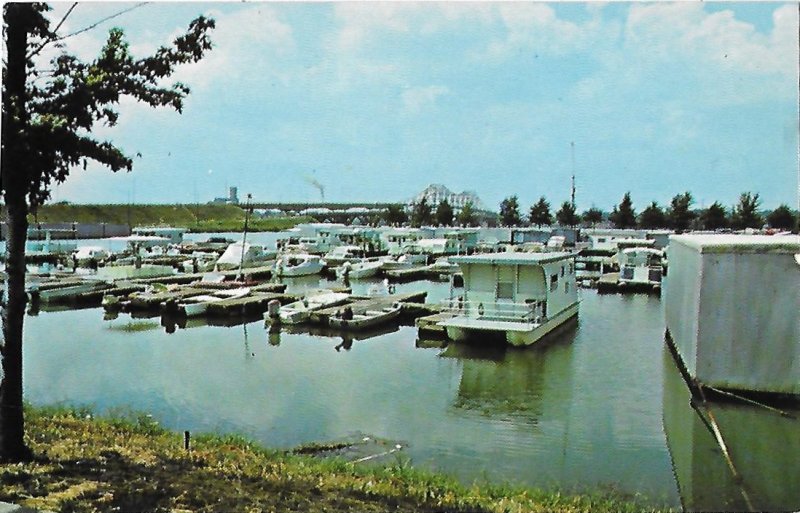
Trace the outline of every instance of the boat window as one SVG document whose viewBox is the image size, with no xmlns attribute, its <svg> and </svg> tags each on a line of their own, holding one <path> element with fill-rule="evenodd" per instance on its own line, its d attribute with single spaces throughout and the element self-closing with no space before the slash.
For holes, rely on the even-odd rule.
<svg viewBox="0 0 800 513">
<path fill-rule="evenodd" d="M 513 299 L 514 286 L 513 282 L 498 282 L 497 287 L 497 299 Z"/>
<path fill-rule="evenodd" d="M 569 282 L 567 281 L 565 281 L 565 285 L 564 290 L 565 293 L 569 293 Z"/>
<path fill-rule="evenodd" d="M 558 278 L 558 274 L 555 274 L 550 276 L 550 291 L 555 291 L 557 287 Z"/>
<path fill-rule="evenodd" d="M 561 276 L 564 277 L 565 273 L 565 267 L 563 266 L 561 266 Z"/>
</svg>

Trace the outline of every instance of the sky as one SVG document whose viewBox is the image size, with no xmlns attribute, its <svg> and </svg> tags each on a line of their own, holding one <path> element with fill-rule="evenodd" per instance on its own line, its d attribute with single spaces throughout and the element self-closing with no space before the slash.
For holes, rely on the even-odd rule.
<svg viewBox="0 0 800 513">
<path fill-rule="evenodd" d="M 154 3 L 143 5 L 65 41 L 67 50 L 87 60 L 97 54 L 111 26 L 123 27 L 136 57 L 142 57 L 174 39 L 199 14 L 215 18 L 214 48 L 201 62 L 181 67 L 174 77 L 192 87 L 182 114 L 122 100 L 117 127 L 96 126 L 95 135 L 113 142 L 135 158 L 132 173 L 114 173 L 97 164 L 75 169 L 65 183 L 53 188 L 53 200 L 83 203 L 194 203 L 225 195 L 231 185 L 263 202 L 313 202 L 322 200 L 335 201 L 403 202 L 434 182 L 456 191 L 474 190 L 488 207 L 496 209 L 503 198 L 516 194 L 523 211 L 543 195 L 556 207 L 570 197 L 570 175 L 575 172 L 579 212 L 593 206 L 609 211 L 629 190 L 638 211 L 654 200 L 663 206 L 676 194 L 690 190 L 699 208 L 717 201 L 730 207 L 744 190 L 760 194 L 764 208 L 798 204 L 798 156 L 798 3 L 687 3 L 386 2 Z M 137 3 L 79 3 L 59 31 L 67 35 Z M 49 17 L 57 24 L 71 3 L 56 3 Z"/>
</svg>

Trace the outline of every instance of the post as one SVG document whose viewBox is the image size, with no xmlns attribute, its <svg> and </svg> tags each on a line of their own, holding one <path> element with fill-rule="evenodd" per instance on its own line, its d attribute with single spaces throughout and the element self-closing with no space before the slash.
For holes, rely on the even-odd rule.
<svg viewBox="0 0 800 513">
<path fill-rule="evenodd" d="M 190 431 L 186 430 L 185 432 L 184 430 L 184 449 L 187 451 L 191 450 L 190 449 Z"/>
<path fill-rule="evenodd" d="M 243 234 L 240 262 L 239 270 L 237 278 L 241 281 L 243 281 L 243 263 L 245 251 L 245 247 L 248 227 L 248 223 L 250 211 L 250 203 L 252 196 L 248 192 L 247 199 L 245 209 L 245 220 Z"/>
</svg>

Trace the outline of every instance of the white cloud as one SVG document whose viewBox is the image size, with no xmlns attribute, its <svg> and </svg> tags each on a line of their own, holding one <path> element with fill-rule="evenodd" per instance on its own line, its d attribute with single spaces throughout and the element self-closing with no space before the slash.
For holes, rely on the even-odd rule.
<svg viewBox="0 0 800 513">
<path fill-rule="evenodd" d="M 449 93 L 449 89 L 446 86 L 435 85 L 431 86 L 410 88 L 404 91 L 401 96 L 407 113 L 418 114 L 427 107 L 435 104 L 438 97 Z"/>
</svg>

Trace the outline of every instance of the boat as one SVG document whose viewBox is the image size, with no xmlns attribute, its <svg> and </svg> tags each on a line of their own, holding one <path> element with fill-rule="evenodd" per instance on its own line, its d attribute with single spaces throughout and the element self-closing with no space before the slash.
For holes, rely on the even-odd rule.
<svg viewBox="0 0 800 513">
<path fill-rule="evenodd" d="M 617 256 L 619 263 L 620 271 L 618 284 L 623 287 L 643 287 L 657 290 L 661 288 L 664 254 L 662 251 L 648 247 L 630 247 L 622 250 Z"/>
<path fill-rule="evenodd" d="M 396 255 L 389 256 L 384 259 L 382 268 L 384 271 L 391 270 L 409 269 L 415 267 L 428 265 L 429 255 L 423 253 L 418 245 L 409 245 L 404 248 L 404 252 Z"/>
<path fill-rule="evenodd" d="M 232 270 L 240 268 L 249 268 L 270 265 L 277 255 L 277 251 L 265 250 L 264 246 L 256 245 L 245 242 L 235 242 L 230 244 L 222 255 L 217 259 L 214 267 L 219 271 L 228 270 Z"/>
<path fill-rule="evenodd" d="M 365 259 L 354 263 L 346 262 L 336 269 L 336 276 L 340 279 L 361 279 L 376 276 L 383 267 L 383 260 L 380 258 L 376 258 L 372 259 Z"/>
<path fill-rule="evenodd" d="M 283 324 L 298 324 L 307 321 L 310 313 L 314 311 L 340 305 L 348 300 L 350 295 L 346 293 L 329 291 L 318 291 L 315 293 L 308 294 L 304 299 L 282 306 L 279 311 L 279 314 L 276 320 Z M 274 319 L 269 316 L 269 311 L 264 314 L 265 321 L 271 321 Z"/>
<path fill-rule="evenodd" d="M 277 277 L 292 277 L 319 274 L 325 266 L 325 262 L 318 256 L 305 253 L 288 253 L 278 258 L 274 266 L 274 272 Z"/>
<path fill-rule="evenodd" d="M 343 330 L 360 331 L 384 324 L 398 317 L 401 312 L 401 307 L 399 303 L 395 303 L 377 310 L 369 310 L 359 313 L 354 313 L 347 308 L 343 309 L 328 319 L 329 326 Z"/>
<path fill-rule="evenodd" d="M 515 253 L 479 254 L 470 256 L 452 257 L 451 261 L 459 265 L 464 277 L 464 295 L 446 302 L 444 311 L 451 314 L 451 318 L 440 321 L 438 325 L 444 327 L 449 338 L 455 341 L 465 341 L 493 335 L 504 338 L 509 345 L 526 346 L 537 342 L 577 316 L 578 304 L 574 260 L 574 255 L 570 253 Z"/>
<path fill-rule="evenodd" d="M 361 247 L 350 245 L 344 245 L 335 247 L 325 254 L 324 259 L 328 266 L 340 266 L 346 262 L 357 262 L 366 256 L 366 252 Z"/>
<path fill-rule="evenodd" d="M 210 304 L 224 300 L 244 297 L 250 294 L 250 288 L 246 287 L 231 289 L 222 289 L 213 291 L 212 293 L 189 297 L 181 301 L 178 305 L 177 312 L 183 314 L 187 317 L 191 317 L 204 314 L 207 310 Z"/>
<path fill-rule="evenodd" d="M 73 254 L 73 262 L 78 265 L 91 264 L 92 262 L 97 263 L 108 258 L 111 254 L 106 250 L 99 246 L 80 246 Z"/>
</svg>

